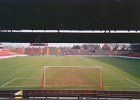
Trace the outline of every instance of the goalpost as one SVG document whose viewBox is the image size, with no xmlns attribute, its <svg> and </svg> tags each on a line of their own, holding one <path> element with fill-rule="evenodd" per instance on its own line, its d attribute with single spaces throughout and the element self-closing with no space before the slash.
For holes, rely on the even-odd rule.
<svg viewBox="0 0 140 100">
<path fill-rule="evenodd" d="M 50 66 L 46 67 L 46 65 L 43 69 L 43 76 L 41 84 L 42 88 L 43 89 L 46 85 L 46 68 L 50 68 L 48 67 Z"/>
<path fill-rule="evenodd" d="M 73 70 L 75 70 L 79 68 L 79 69 L 86 68 L 90 71 L 90 70 L 90 69 L 87 68 L 94 68 L 92 69 L 91 70 L 95 70 L 95 72 L 93 72 L 94 74 L 93 73 L 93 78 L 95 82 L 96 80 L 95 85 L 95 87 L 97 83 L 98 84 L 97 87 L 99 86 L 100 91 L 101 90 L 102 90 L 106 89 L 104 88 L 103 75 L 103 68 L 101 67 L 85 66 L 55 66 L 49 67 L 51 66 L 45 66 L 43 69 L 43 73 L 42 84 L 41 82 L 42 89 L 46 89 L 44 88 L 48 85 L 47 84 L 46 82 L 48 78 L 51 78 L 47 76 L 50 76 L 46 74 L 49 74 L 47 73 L 48 69 L 48 68 L 52 68 L 56 69 L 54 68 L 58 69 L 57 68 L 61 69 L 61 68 L 69 70 L 68 68 L 73 68 Z M 59 76 L 57 80 L 56 78 L 56 84 L 58 80 L 62 80 L 61 79 Z M 67 78 L 62 78 L 66 81 L 68 81 Z M 64 74 L 62 73 L 64 72 L 60 73 L 60 74 Z M 96 75 L 94 76 L 95 73 Z M 94 69 L 95 67 L 96 69 Z M 97 69 L 97 72 L 96 70 Z"/>
<path fill-rule="evenodd" d="M 100 69 L 100 86 L 102 90 L 106 89 L 104 88 L 103 77 L 103 70 L 101 66 Z"/>
</svg>

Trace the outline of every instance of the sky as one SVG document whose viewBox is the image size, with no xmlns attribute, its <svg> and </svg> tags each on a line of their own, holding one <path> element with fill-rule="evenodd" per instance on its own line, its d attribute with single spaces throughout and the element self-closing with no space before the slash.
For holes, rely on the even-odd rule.
<svg viewBox="0 0 140 100">
<path fill-rule="evenodd" d="M 48 43 L 49 46 L 54 47 L 61 47 L 59 46 L 64 47 L 72 47 L 74 45 L 82 45 L 82 43 Z"/>
<path fill-rule="evenodd" d="M 82 45 L 82 43 L 48 43 L 48 46 L 53 47 L 72 47 L 74 45 Z M 2 43 L 4 47 L 5 46 L 11 46 L 18 47 L 16 46 L 21 47 L 29 47 L 30 43 Z"/>
<path fill-rule="evenodd" d="M 86 43 L 48 43 L 48 45 L 49 47 L 72 47 L 73 45 L 82 45 Z M 13 47 L 29 47 L 30 46 L 30 43 L 2 43 L 3 46 L 13 46 Z M 98 43 L 98 44 L 100 44 L 101 47 L 104 45 L 104 43 Z M 125 44 L 125 43 L 119 43 L 119 44 Z M 91 44 L 94 44 L 94 43 L 91 43 Z M 115 44 L 117 44 L 115 43 Z M 96 44 L 97 44 L 97 43 Z M 127 45 L 127 44 L 126 45 Z"/>
</svg>

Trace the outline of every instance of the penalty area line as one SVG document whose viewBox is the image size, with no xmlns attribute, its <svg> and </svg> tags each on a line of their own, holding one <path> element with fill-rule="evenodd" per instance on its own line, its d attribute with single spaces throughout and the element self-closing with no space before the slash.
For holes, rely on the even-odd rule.
<svg viewBox="0 0 140 100">
<path fill-rule="evenodd" d="M 17 79 L 15 78 L 13 78 L 13 79 L 7 82 L 0 87 L 2 87 L 6 86 L 6 85 L 15 80 Z"/>
<path fill-rule="evenodd" d="M 137 83 L 127 78 L 126 80 L 140 87 L 140 84 Z"/>
</svg>

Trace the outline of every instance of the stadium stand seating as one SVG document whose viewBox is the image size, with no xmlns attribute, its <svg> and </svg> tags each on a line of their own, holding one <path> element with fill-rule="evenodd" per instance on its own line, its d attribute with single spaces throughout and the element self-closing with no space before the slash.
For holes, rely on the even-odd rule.
<svg viewBox="0 0 140 100">
<path fill-rule="evenodd" d="M 9 56 L 16 55 L 16 53 L 9 51 L 0 51 L 0 56 Z"/>
<path fill-rule="evenodd" d="M 126 46 L 121 46 L 117 45 L 113 46 L 106 44 L 105 44 L 101 47 L 97 45 L 91 46 L 93 45 L 82 45 L 82 46 L 78 48 L 68 47 L 42 47 L 44 48 L 40 47 L 34 47 L 18 48 L 12 48 L 8 51 L 4 52 L 4 51 L 2 52 L 1 50 L 0 54 L 1 56 L 4 55 L 11 55 L 15 53 L 18 54 L 32 55 L 33 56 L 39 55 L 43 56 L 48 55 L 92 55 L 99 56 L 97 55 L 112 56 L 125 56 L 136 57 L 140 57 L 140 52 L 135 52 L 131 50 L 128 50 Z M 121 49 L 123 48 L 125 47 L 125 49 Z"/>
<path fill-rule="evenodd" d="M 123 50 L 101 50 L 103 49 L 97 50 L 81 49 L 75 49 L 67 47 L 61 48 L 51 47 L 45 48 L 24 48 L 26 49 L 21 51 L 24 51 L 24 54 L 31 55 L 110 55 L 123 56 L 127 56 L 130 52 L 131 51 Z M 48 51 L 48 48 L 49 48 L 49 53 L 48 53 L 47 49 Z M 135 54 L 133 55 L 137 55 L 139 54 Z M 133 54 L 129 55 L 132 56 L 132 55 Z"/>
<path fill-rule="evenodd" d="M 128 56 L 133 57 L 140 57 L 140 52 L 133 52 L 135 53 L 128 54 Z"/>
</svg>

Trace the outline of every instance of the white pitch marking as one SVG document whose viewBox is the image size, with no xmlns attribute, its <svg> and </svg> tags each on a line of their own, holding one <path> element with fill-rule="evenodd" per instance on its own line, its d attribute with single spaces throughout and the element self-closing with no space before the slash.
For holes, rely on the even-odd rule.
<svg viewBox="0 0 140 100">
<path fill-rule="evenodd" d="M 59 67 L 57 68 L 61 67 L 68 68 L 70 67 L 79 68 L 85 67 L 83 68 L 100 68 L 102 67 L 92 66 L 44 66 L 44 68 L 52 68 L 50 67 L 54 68 L 52 67 Z"/>
<path fill-rule="evenodd" d="M 4 86 L 7 87 L 30 87 L 41 86 L 39 85 L 32 85 L 28 86 Z"/>
<path fill-rule="evenodd" d="M 30 80 L 34 79 L 32 80 L 37 80 L 41 78 L 15 78 L 20 80 L 21 79 L 32 79 Z"/>
<path fill-rule="evenodd" d="M 17 79 L 15 78 L 11 80 L 1 86 L 2 87 L 3 87 L 13 81 Z"/>
<path fill-rule="evenodd" d="M 107 86 L 109 85 L 105 86 L 105 87 L 109 87 L 120 88 L 122 87 L 127 88 L 137 88 L 139 87 L 134 87 L 130 86 L 132 87 L 128 86 Z"/>
<path fill-rule="evenodd" d="M 130 81 L 132 83 L 140 87 L 140 84 L 137 83 L 127 78 L 126 80 Z"/>
<path fill-rule="evenodd" d="M 97 68 L 101 69 L 103 67 L 94 67 Z"/>
</svg>

